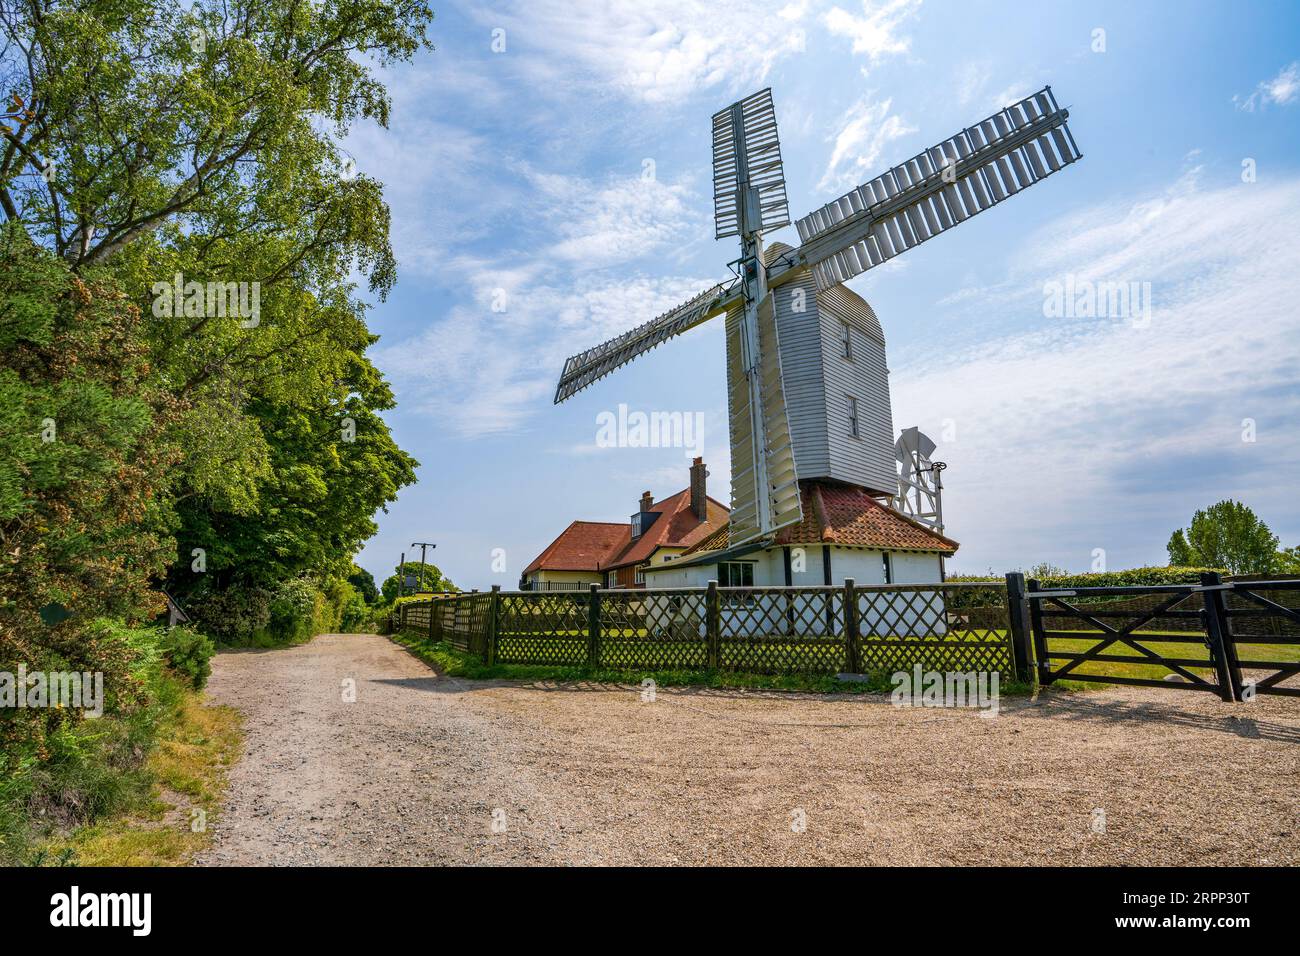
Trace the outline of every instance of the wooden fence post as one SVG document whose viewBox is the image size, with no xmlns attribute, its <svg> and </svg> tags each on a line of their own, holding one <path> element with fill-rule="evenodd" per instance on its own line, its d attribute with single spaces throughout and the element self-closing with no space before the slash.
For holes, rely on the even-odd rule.
<svg viewBox="0 0 1300 956">
<path fill-rule="evenodd" d="M 1220 686 L 1220 697 L 1226 702 L 1241 701 L 1244 693 L 1240 666 L 1230 631 L 1223 592 L 1221 575 L 1217 572 L 1203 572 L 1200 577 L 1201 586 L 1208 589 L 1202 592 L 1204 601 L 1205 613 L 1206 641 Z"/>
<path fill-rule="evenodd" d="M 428 603 L 427 639 L 432 643 L 434 640 L 435 617 L 434 612 L 434 598 L 431 596 Z"/>
<path fill-rule="evenodd" d="M 1006 573 L 1007 601 L 1007 609 L 1015 675 L 1018 681 L 1032 683 L 1034 679 L 1033 656 L 1030 644 L 1031 636 L 1028 602 L 1025 596 L 1026 582 L 1022 572 Z"/>
<path fill-rule="evenodd" d="M 600 608 L 599 585 L 592 582 L 589 587 L 589 601 L 587 609 L 587 665 L 592 668 L 598 667 L 600 650 Z"/>
<path fill-rule="evenodd" d="M 705 614 L 706 618 L 706 635 L 707 665 L 710 670 L 718 670 L 721 666 L 721 655 L 720 650 L 721 636 L 720 603 L 717 580 L 710 580 L 707 585 Z"/>
<path fill-rule="evenodd" d="M 1050 685 L 1055 680 L 1051 675 L 1050 661 L 1048 654 L 1047 638 L 1045 633 L 1041 609 L 1041 600 L 1027 597 L 1037 670 L 1039 687 Z M 1028 588 L 1027 595 L 1041 590 L 1039 579 L 1029 579 L 1026 583 Z"/>
<path fill-rule="evenodd" d="M 500 619 L 501 589 L 500 585 L 493 585 L 491 591 L 489 617 L 485 655 L 485 663 L 489 666 L 495 664 L 497 653 L 498 631 Z"/>
<path fill-rule="evenodd" d="M 847 577 L 844 584 L 844 623 L 845 635 L 846 667 L 847 673 L 859 673 L 859 630 L 858 601 L 855 580 Z"/>
</svg>

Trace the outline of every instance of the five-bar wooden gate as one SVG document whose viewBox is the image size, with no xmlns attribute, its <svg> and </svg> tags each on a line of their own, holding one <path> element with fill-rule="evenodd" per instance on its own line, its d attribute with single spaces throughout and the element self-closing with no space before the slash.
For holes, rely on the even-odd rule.
<svg viewBox="0 0 1300 956">
<path fill-rule="evenodd" d="M 1025 594 L 1032 633 L 1038 681 L 1042 687 L 1063 680 L 1209 691 L 1228 701 L 1248 699 L 1259 693 L 1300 696 L 1300 687 L 1282 683 L 1300 672 L 1300 580 L 1223 581 L 1218 574 L 1204 574 L 1199 584 L 1123 587 L 1045 588 L 1032 579 Z"/>
</svg>

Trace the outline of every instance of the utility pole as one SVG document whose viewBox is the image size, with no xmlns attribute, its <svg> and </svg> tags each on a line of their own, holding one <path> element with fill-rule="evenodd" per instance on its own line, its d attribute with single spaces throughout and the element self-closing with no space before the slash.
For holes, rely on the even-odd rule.
<svg viewBox="0 0 1300 956">
<path fill-rule="evenodd" d="M 398 587 L 398 597 L 404 596 L 404 587 L 406 571 L 405 570 L 405 552 L 401 553 L 398 569 L 398 576 L 399 580 Z"/>
<path fill-rule="evenodd" d="M 416 589 L 418 593 L 423 584 L 426 550 L 428 548 L 436 548 L 436 544 L 424 542 L 413 542 L 411 547 L 421 547 L 421 570 Z"/>
</svg>

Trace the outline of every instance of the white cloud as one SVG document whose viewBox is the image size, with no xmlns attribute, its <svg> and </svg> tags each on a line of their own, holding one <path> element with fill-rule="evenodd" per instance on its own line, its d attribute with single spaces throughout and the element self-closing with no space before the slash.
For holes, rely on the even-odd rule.
<svg viewBox="0 0 1300 956">
<path fill-rule="evenodd" d="M 705 229 L 703 212 L 707 207 L 684 182 L 669 184 L 652 177 L 617 176 L 597 185 L 582 178 L 541 172 L 525 168 L 525 177 L 534 188 L 558 237 L 547 253 L 581 270 L 606 267 L 639 258 L 672 246 L 681 246 Z"/>
<path fill-rule="evenodd" d="M 991 97 L 988 102 L 988 107 L 992 110 L 996 111 L 1022 100 L 1042 87 L 1035 87 L 1023 81 L 1018 81 L 1009 85 Z"/>
<path fill-rule="evenodd" d="M 979 571 L 1002 555 L 1021 553 L 1024 564 L 1046 559 L 1082 570 L 1095 547 L 1107 548 L 1112 568 L 1163 559 L 1164 536 L 1189 518 L 1192 510 L 1231 495 L 1245 500 L 1274 523 L 1299 520 L 1290 482 L 1277 480 L 1300 466 L 1300 318 L 1293 308 L 1300 265 L 1300 180 L 1206 191 L 1192 173 L 1166 192 L 1125 205 L 1113 204 L 1087 210 L 1028 238 L 1009 278 L 985 291 L 950 296 L 973 320 L 1012 311 L 1032 322 L 1032 330 L 983 343 L 946 359 L 931 350 L 913 362 L 895 357 L 892 379 L 898 425 L 917 423 L 936 437 L 951 418 L 958 440 L 940 448 L 949 465 L 945 509 L 952 535 L 965 542 L 959 567 Z M 1069 320 L 1040 318 L 1044 282 L 1068 272 L 1079 282 L 1107 278 L 1151 282 L 1155 311 L 1147 327 L 1112 319 Z M 1241 441 L 1242 419 L 1257 420 L 1258 442 Z M 1042 541 L 1043 552 L 1024 554 L 1025 540 Z M 1151 538 L 1150 526 L 1169 529 Z"/>
<path fill-rule="evenodd" d="M 990 81 L 993 69 L 992 63 L 986 59 L 979 61 L 969 61 L 958 66 L 954 78 L 954 86 L 959 105 L 966 106 L 980 97 Z"/>
<path fill-rule="evenodd" d="M 857 102 L 841 117 L 838 131 L 831 139 L 834 144 L 831 157 L 818 186 L 820 190 L 842 191 L 857 185 L 879 172 L 880 159 L 885 147 L 891 142 L 916 131 L 914 127 L 910 127 L 898 116 L 890 113 L 892 99 L 873 102 L 869 94 Z"/>
<path fill-rule="evenodd" d="M 778 60 L 804 51 L 803 23 L 808 7 L 807 2 L 743 2 L 739 0 L 657 0 L 652 5 L 636 0 L 616 0 L 588 5 L 578 12 L 570 0 L 527 0 L 506 5 L 504 12 L 479 12 L 481 23 L 505 27 L 514 49 L 526 48 L 543 55 L 530 57 L 524 67 L 535 72 L 538 81 L 558 85 L 586 85 L 604 90 L 612 88 L 628 96 L 650 102 L 671 101 L 717 85 L 732 90 L 759 85 Z"/>
<path fill-rule="evenodd" d="M 404 408 L 431 415 L 441 429 L 467 438 L 525 431 L 538 411 L 548 407 L 564 358 L 656 317 L 710 285 L 708 279 L 605 276 L 594 274 L 576 278 L 540 259 L 513 268 L 500 268 L 489 262 L 448 263 L 447 268 L 461 272 L 467 285 L 476 292 L 474 304 L 456 306 L 414 338 L 376 347 L 370 355 L 403 397 Z M 496 289 L 505 290 L 504 311 L 493 312 L 492 301 Z"/>
<path fill-rule="evenodd" d="M 1260 82 L 1252 93 L 1245 97 L 1234 95 L 1233 100 L 1239 110 L 1252 112 L 1269 104 L 1288 105 L 1300 99 L 1300 60 L 1285 66 L 1274 78 Z"/>
<path fill-rule="evenodd" d="M 851 38 L 853 54 L 864 54 L 872 64 L 888 55 L 904 54 L 910 50 L 911 38 L 898 32 L 903 23 L 919 9 L 921 0 L 889 0 L 879 3 L 872 0 L 863 0 L 861 17 L 835 6 L 823 15 L 822 22 L 832 34 Z"/>
</svg>

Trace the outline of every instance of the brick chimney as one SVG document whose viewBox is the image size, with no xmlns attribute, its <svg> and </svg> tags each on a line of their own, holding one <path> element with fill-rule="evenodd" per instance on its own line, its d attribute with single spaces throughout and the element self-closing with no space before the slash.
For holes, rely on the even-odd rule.
<svg viewBox="0 0 1300 956">
<path fill-rule="evenodd" d="M 641 496 L 639 509 L 641 513 L 649 512 L 654 503 L 653 498 L 650 491 L 646 490 Z"/>
<path fill-rule="evenodd" d="M 706 480 L 708 473 L 701 457 L 696 457 L 690 469 L 690 508 L 700 521 L 707 521 L 707 508 Z"/>
</svg>

